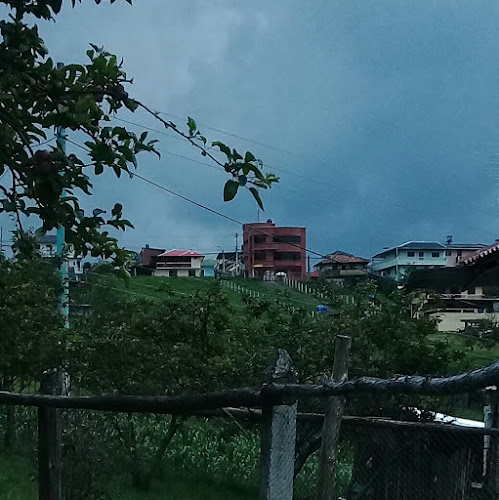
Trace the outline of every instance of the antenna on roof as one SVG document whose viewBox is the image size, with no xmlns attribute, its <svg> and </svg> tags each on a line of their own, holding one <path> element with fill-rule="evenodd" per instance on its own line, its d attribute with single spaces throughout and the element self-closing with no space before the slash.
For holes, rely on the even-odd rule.
<svg viewBox="0 0 499 500">
<path fill-rule="evenodd" d="M 446 242 L 448 245 L 452 243 L 453 237 L 452 235 L 447 235 L 447 239 Z"/>
</svg>

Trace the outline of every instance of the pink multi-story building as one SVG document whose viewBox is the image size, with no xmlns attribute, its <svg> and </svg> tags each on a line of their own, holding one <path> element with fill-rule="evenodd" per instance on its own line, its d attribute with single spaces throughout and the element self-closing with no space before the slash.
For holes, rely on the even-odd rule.
<svg viewBox="0 0 499 500">
<path fill-rule="evenodd" d="M 306 228 L 300 227 L 278 227 L 270 220 L 265 223 L 252 223 L 243 225 L 243 255 L 246 277 L 272 278 L 278 273 L 285 273 L 288 279 L 304 280 L 306 275 Z"/>
</svg>

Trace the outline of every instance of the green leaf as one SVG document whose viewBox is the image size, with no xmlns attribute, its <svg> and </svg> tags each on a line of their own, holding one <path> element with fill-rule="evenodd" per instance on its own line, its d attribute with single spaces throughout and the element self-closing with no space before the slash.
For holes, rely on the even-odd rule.
<svg viewBox="0 0 499 500">
<path fill-rule="evenodd" d="M 123 208 L 122 204 L 118 203 L 116 203 L 113 208 L 112 210 L 112 214 L 113 216 L 117 216 L 121 214 L 123 209 Z"/>
<path fill-rule="evenodd" d="M 240 175 L 239 178 L 239 185 L 241 186 L 245 186 L 247 182 L 247 178 L 246 175 Z"/>
<path fill-rule="evenodd" d="M 257 189 L 253 187 L 250 187 L 249 190 L 252 194 L 259 206 L 263 211 L 264 209 L 263 203 L 261 199 L 261 198 Z"/>
<path fill-rule="evenodd" d="M 129 98 L 125 98 L 123 101 L 123 102 L 127 109 L 128 109 L 134 113 L 139 106 L 139 104 L 138 102 L 134 100 Z"/>
<path fill-rule="evenodd" d="M 226 155 L 228 159 L 231 159 L 231 153 L 230 148 L 223 143 L 219 141 L 216 141 L 212 143 L 212 147 L 217 147 Z"/>
<path fill-rule="evenodd" d="M 256 159 L 255 156 L 249 151 L 248 150 L 245 154 L 244 161 L 246 163 L 252 162 L 257 160 Z"/>
<path fill-rule="evenodd" d="M 194 135 L 192 134 L 196 131 L 197 127 L 196 123 L 194 119 L 190 117 L 188 117 L 188 119 L 187 124 L 189 129 L 190 135 Z"/>
<path fill-rule="evenodd" d="M 236 181 L 232 180 L 228 180 L 225 185 L 224 190 L 224 201 L 227 202 L 233 200 L 237 192 L 239 187 L 239 183 Z"/>
</svg>

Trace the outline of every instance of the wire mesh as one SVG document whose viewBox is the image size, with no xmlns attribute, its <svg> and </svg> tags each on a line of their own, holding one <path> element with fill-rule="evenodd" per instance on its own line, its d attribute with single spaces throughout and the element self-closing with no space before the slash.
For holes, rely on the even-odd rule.
<svg viewBox="0 0 499 500">
<path fill-rule="evenodd" d="M 150 494 L 162 498 L 188 499 L 209 498 L 249 499 L 258 497 L 260 488 L 262 431 L 267 422 L 258 411 L 226 411 L 211 417 L 106 412 L 70 409 L 61 411 L 62 431 L 62 497 L 67 500 L 133 500 L 145 498 Z M 498 490 L 499 432 L 484 428 L 483 415 L 487 400 L 483 390 L 471 394 L 441 397 L 423 397 L 409 396 L 348 398 L 336 450 L 335 500 L 483 500 L 493 498 Z M 304 500 L 315 498 L 318 468 L 318 451 L 321 441 L 324 400 L 299 404 L 295 437 L 290 435 L 296 450 L 279 457 L 283 464 L 292 463 L 295 473 L 293 499 Z M 16 407 L 12 421 L 11 407 L 4 406 L 0 416 L 0 436 L 5 449 L 9 431 L 15 430 L 15 435 L 9 438 L 15 445 L 15 452 L 25 459 L 25 480 L 33 485 L 32 495 L 16 497 L 0 483 L 0 498 L 36 498 L 37 458 L 37 409 Z"/>
</svg>

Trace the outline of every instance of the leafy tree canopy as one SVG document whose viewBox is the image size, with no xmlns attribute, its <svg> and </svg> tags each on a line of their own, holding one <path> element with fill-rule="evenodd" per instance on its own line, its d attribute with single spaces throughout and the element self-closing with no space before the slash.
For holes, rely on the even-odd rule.
<svg viewBox="0 0 499 500">
<path fill-rule="evenodd" d="M 273 174 L 262 174 L 261 164 L 251 152 L 241 154 L 219 141 L 209 143 L 199 130 L 194 119 L 189 117 L 183 130 L 173 122 L 165 120 L 146 105 L 131 97 L 126 89 L 131 83 L 117 57 L 93 44 L 87 51 L 88 62 L 84 64 L 59 64 L 53 61 L 40 35 L 37 23 L 53 19 L 61 10 L 62 0 L 0 0 L 11 9 L 8 17 L 0 21 L 0 155 L 0 212 L 11 213 L 23 235 L 22 217 L 34 215 L 40 218 L 44 232 L 62 225 L 66 229 L 66 241 L 80 254 L 113 258 L 115 265 L 124 266 L 128 257 L 108 231 L 113 228 L 123 230 L 133 225 L 123 217 L 123 205 L 118 202 L 110 209 L 86 213 L 79 204 L 81 194 L 91 194 L 92 185 L 89 173 L 99 176 L 111 168 L 117 177 L 130 173 L 137 167 L 137 156 L 144 151 L 159 155 L 154 141 L 144 132 L 139 136 L 123 127 L 111 125 L 113 115 L 124 108 L 133 113 L 139 108 L 155 117 L 166 128 L 182 137 L 206 156 L 224 168 L 230 178 L 225 184 L 223 196 L 225 201 L 233 200 L 241 186 L 247 188 L 261 207 L 262 203 L 257 187 L 267 189 L 278 180 Z M 60 147 L 47 146 L 57 129 L 83 140 L 86 153 L 67 153 Z"/>
</svg>

